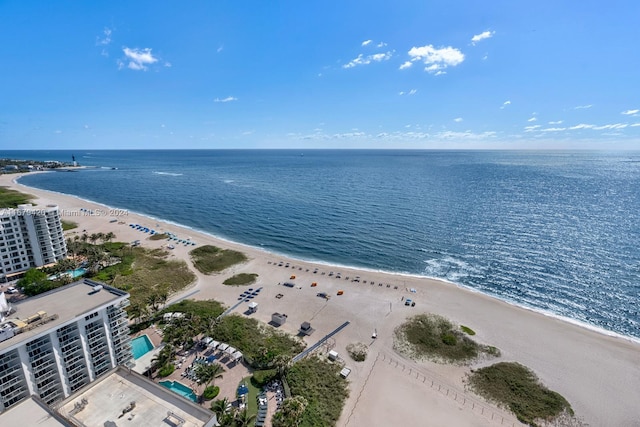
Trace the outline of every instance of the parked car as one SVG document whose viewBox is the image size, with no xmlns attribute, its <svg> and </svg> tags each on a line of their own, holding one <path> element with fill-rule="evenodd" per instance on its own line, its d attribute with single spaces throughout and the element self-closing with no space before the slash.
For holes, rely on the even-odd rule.
<svg viewBox="0 0 640 427">
<path fill-rule="evenodd" d="M 15 294 L 19 292 L 15 287 L 9 287 L 8 289 L 7 287 L 7 292 L 11 294 Z"/>
</svg>

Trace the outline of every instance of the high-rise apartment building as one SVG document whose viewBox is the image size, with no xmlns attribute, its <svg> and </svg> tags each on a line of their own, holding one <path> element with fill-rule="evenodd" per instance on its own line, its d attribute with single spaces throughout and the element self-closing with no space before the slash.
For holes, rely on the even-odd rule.
<svg viewBox="0 0 640 427">
<path fill-rule="evenodd" d="M 132 358 L 127 315 L 124 309 L 129 303 L 129 295 L 125 292 L 91 280 L 84 279 L 71 284 L 25 300 L 14 305 L 11 313 L 4 313 L 5 317 L 0 323 L 0 412 L 13 406 L 33 395 L 37 396 L 48 405 L 60 401 L 108 372 L 117 365 L 128 365 Z"/>
<path fill-rule="evenodd" d="M 56 263 L 68 255 L 58 207 L 54 205 L 48 205 L 42 208 L 27 203 L 14 208 L 0 210 L 0 281 L 6 281 L 33 267 L 38 267 Z"/>
</svg>

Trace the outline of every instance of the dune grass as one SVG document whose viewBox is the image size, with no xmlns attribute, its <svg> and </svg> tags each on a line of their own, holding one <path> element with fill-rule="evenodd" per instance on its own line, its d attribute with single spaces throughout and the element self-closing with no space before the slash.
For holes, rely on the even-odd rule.
<svg viewBox="0 0 640 427">
<path fill-rule="evenodd" d="M 227 279 L 223 282 L 224 285 L 235 286 L 243 286 L 250 285 L 256 282 L 258 274 L 252 273 L 241 273 L 231 277 Z"/>
<path fill-rule="evenodd" d="M 346 399 L 349 395 L 348 384 L 339 374 L 342 366 L 318 357 L 308 357 L 294 364 L 285 375 L 293 396 L 303 396 L 308 403 L 299 421 L 299 427 L 314 427 L 335 426 L 339 418 Z"/>
<path fill-rule="evenodd" d="M 550 390 L 541 384 L 534 372 L 519 363 L 511 362 L 502 362 L 474 371 L 469 378 L 470 387 L 477 393 L 510 409 L 520 421 L 531 426 L 538 426 L 537 422 L 549 421 L 565 413 L 573 415 L 573 411 L 567 400 L 556 392 Z"/>
<path fill-rule="evenodd" d="M 196 277 L 189 269 L 186 262 L 168 259 L 168 253 L 160 249 L 151 250 L 139 247 L 120 246 L 115 242 L 107 245 L 112 248 L 111 255 L 120 258 L 120 263 L 100 270 L 94 278 L 124 290 L 130 293 L 132 303 L 144 301 L 152 294 L 171 294 L 184 288 L 194 281 Z"/>
<path fill-rule="evenodd" d="M 61 220 L 63 221 L 61 221 L 63 231 L 66 231 L 74 229 L 78 227 L 78 224 L 74 222 Z"/>
<path fill-rule="evenodd" d="M 23 204 L 31 203 L 35 196 L 28 194 L 22 193 L 18 191 L 5 187 L 0 187 L 0 208 L 16 208 L 18 205 Z"/>
<path fill-rule="evenodd" d="M 418 359 L 425 358 L 438 362 L 464 364 L 478 358 L 482 353 L 494 356 L 499 355 L 499 350 L 494 347 L 483 346 L 475 342 L 463 333 L 461 329 L 445 318 L 437 315 L 429 314 L 421 314 L 408 319 L 395 330 L 394 347 L 401 352 L 410 357 Z"/>
<path fill-rule="evenodd" d="M 149 237 L 150 240 L 160 240 L 167 239 L 168 237 L 168 235 L 163 233 L 157 233 Z"/>
<path fill-rule="evenodd" d="M 228 268 L 233 265 L 246 261 L 247 259 L 246 255 L 238 251 L 223 249 L 210 245 L 205 245 L 191 251 L 190 254 L 195 267 L 203 274 L 210 274 L 214 272 L 220 272 Z"/>
</svg>

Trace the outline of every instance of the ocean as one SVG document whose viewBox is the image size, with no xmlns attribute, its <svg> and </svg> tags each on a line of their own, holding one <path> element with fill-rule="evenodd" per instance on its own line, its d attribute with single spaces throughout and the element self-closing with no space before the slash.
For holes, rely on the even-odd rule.
<svg viewBox="0 0 640 427">
<path fill-rule="evenodd" d="M 187 226 L 232 241 L 300 259 L 354 267 L 439 278 L 529 308 L 630 337 L 640 339 L 640 152 L 331 150 L 173 150 L 77 151 L 2 151 L 0 157 L 71 161 L 72 154 L 81 165 L 96 167 L 73 173 L 57 172 L 24 176 L 22 184 L 72 195 Z"/>
</svg>

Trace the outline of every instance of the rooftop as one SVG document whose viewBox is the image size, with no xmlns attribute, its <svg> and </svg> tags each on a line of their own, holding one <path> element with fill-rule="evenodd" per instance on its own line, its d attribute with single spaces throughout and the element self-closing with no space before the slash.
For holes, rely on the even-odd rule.
<svg viewBox="0 0 640 427">
<path fill-rule="evenodd" d="M 68 427 L 72 426 L 56 414 L 42 402 L 35 398 L 29 398 L 6 411 L 0 413 L 0 425 L 7 426 L 17 426 L 22 425 L 27 426 L 50 427 Z"/>
<path fill-rule="evenodd" d="M 54 328 L 61 326 L 75 319 L 80 318 L 100 308 L 128 297 L 126 292 L 108 286 L 88 279 L 84 279 L 56 289 L 24 300 L 11 305 L 16 312 L 7 317 L 7 321 L 18 319 L 23 320 L 41 311 L 46 312 L 47 316 L 58 316 L 55 319 L 17 335 L 0 343 L 0 353 L 15 347 Z M 93 287 L 102 284 L 102 289 L 96 292 Z"/>
<path fill-rule="evenodd" d="M 184 398 L 136 373 L 120 366 L 103 377 L 92 383 L 60 404 L 58 411 L 62 416 L 71 420 L 74 424 L 90 426 L 126 425 L 131 427 L 144 426 L 170 426 L 181 425 L 185 427 L 199 427 L 215 425 L 215 415 L 210 411 L 191 402 Z M 130 408 L 131 402 L 135 402 L 134 409 L 123 414 L 123 410 Z M 74 410 L 77 404 L 81 406 L 84 398 L 84 407 L 81 411 Z"/>
</svg>

